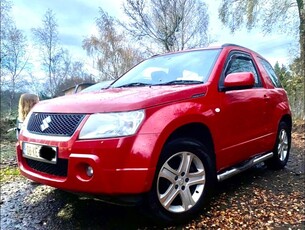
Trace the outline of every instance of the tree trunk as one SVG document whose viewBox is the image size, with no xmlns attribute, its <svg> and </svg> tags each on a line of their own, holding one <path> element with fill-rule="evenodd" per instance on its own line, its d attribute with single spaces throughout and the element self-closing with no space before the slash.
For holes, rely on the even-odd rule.
<svg viewBox="0 0 305 230">
<path fill-rule="evenodd" d="M 297 0 L 299 14 L 300 22 L 299 30 L 300 42 L 300 55 L 301 71 L 301 75 L 303 79 L 304 85 L 304 90 L 305 88 L 305 2 L 304 2 L 305 0 Z M 305 105 L 304 107 L 303 114 L 305 120 Z M 304 97 L 303 100 L 303 104 L 305 100 L 305 98 Z"/>
<path fill-rule="evenodd" d="M 300 18 L 300 25 L 299 29 L 300 37 L 300 55 L 302 66 L 301 64 L 302 72 L 302 76 L 305 77 L 305 6 L 304 8 L 305 3 L 304 0 L 298 0 L 298 6 Z"/>
</svg>

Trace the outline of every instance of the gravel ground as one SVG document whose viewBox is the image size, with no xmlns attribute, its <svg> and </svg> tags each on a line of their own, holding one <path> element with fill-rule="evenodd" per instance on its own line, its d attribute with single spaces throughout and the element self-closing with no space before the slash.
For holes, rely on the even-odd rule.
<svg viewBox="0 0 305 230">
<path fill-rule="evenodd" d="M 304 190 L 305 180 L 304 132 L 293 133 L 293 142 L 291 156 L 286 168 L 278 171 L 268 170 L 262 163 L 245 172 L 218 184 L 217 189 L 210 203 L 210 207 L 203 208 L 201 213 L 191 221 L 183 225 L 162 227 L 166 229 L 305 229 L 305 194 Z M 13 171 L 16 161 L 12 158 L 2 157 L 13 151 L 14 143 L 1 142 L 1 197 L 0 202 L 1 206 L 1 229 L 160 229 L 161 227 L 144 216 L 137 207 L 124 207 L 111 205 L 95 200 L 81 197 L 46 186 L 34 183 L 21 176 L 3 174 L 4 170 Z"/>
</svg>

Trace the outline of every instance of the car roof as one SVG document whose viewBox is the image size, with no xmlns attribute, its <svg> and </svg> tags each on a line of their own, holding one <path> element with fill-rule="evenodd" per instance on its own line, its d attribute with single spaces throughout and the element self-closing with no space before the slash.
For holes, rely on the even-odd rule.
<svg viewBox="0 0 305 230">
<path fill-rule="evenodd" d="M 204 50 L 217 49 L 224 49 L 229 48 L 227 49 L 232 49 L 237 48 L 235 49 L 240 50 L 252 53 L 261 58 L 265 59 L 265 58 L 261 56 L 261 55 L 254 51 L 249 48 L 237 44 L 231 43 L 226 43 L 222 44 L 213 44 L 206 47 L 196 48 L 182 50 L 169 52 L 166 53 L 153 55 L 151 58 L 159 56 L 164 56 L 172 54 L 188 52 Z"/>
</svg>

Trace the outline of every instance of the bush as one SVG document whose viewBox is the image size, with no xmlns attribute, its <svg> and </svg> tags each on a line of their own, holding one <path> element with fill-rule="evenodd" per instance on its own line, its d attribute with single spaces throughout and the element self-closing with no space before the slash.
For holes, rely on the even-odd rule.
<svg viewBox="0 0 305 230">
<path fill-rule="evenodd" d="M 6 118 L 1 118 L 0 127 L 1 140 L 16 140 L 16 132 L 13 130 L 12 129 L 9 133 L 8 131 L 13 128 L 16 127 L 16 118 L 8 117 Z"/>
</svg>

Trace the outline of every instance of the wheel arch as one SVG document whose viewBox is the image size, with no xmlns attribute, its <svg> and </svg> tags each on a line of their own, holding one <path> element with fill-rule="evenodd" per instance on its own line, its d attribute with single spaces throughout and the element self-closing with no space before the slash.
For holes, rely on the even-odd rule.
<svg viewBox="0 0 305 230">
<path fill-rule="evenodd" d="M 214 145 L 212 136 L 210 131 L 207 126 L 199 122 L 195 123 L 188 123 L 176 128 L 166 139 L 160 155 L 159 154 L 158 164 L 155 175 L 151 190 L 147 195 L 147 204 L 149 208 L 157 217 L 161 218 L 166 221 L 175 221 L 187 219 L 200 209 L 204 203 L 208 202 L 215 185 L 216 179 Z M 183 213 L 177 213 L 177 218 L 174 217 L 174 214 L 169 212 L 169 210 L 160 211 L 159 208 L 163 210 L 161 202 L 157 200 L 157 193 L 158 173 L 162 167 L 162 166 L 170 157 L 176 155 L 171 152 L 177 153 L 180 144 L 185 145 L 191 145 L 190 149 L 195 150 L 196 147 L 203 150 L 201 157 L 199 157 L 201 161 L 205 162 L 205 168 L 207 174 L 205 176 L 206 180 L 204 188 L 204 192 L 196 202 L 196 206 L 191 208 L 196 208 L 189 212 Z M 174 151 L 169 151 L 168 147 L 169 148 L 174 148 Z M 184 146 L 188 152 L 188 148 Z"/>
<path fill-rule="evenodd" d="M 189 138 L 197 141 L 205 145 L 205 146 L 208 150 L 208 153 L 215 167 L 216 167 L 216 158 L 214 148 L 214 144 L 211 132 L 207 126 L 201 123 L 190 123 L 179 127 L 172 132 L 167 139 L 165 143 L 166 144 L 176 139 L 181 138 Z"/>
<path fill-rule="evenodd" d="M 280 121 L 281 123 L 282 121 L 286 123 L 290 129 L 291 132 L 292 128 L 292 118 L 289 114 L 285 114 L 284 117 L 283 115 Z"/>
</svg>

